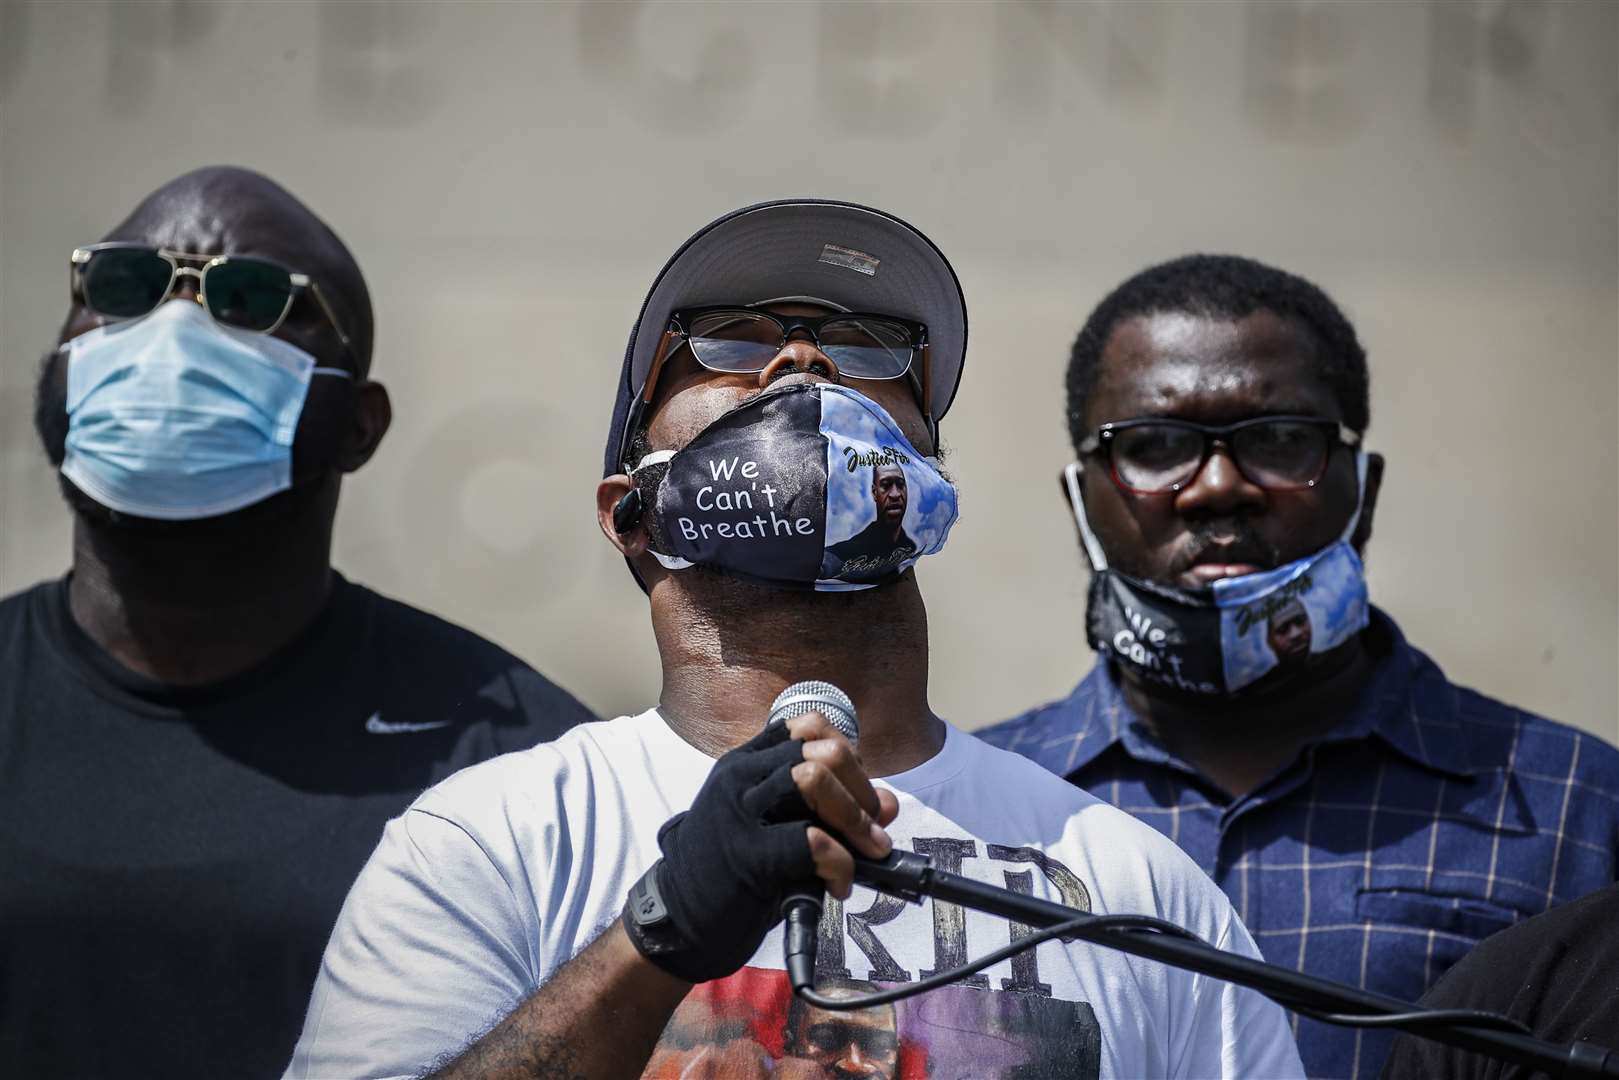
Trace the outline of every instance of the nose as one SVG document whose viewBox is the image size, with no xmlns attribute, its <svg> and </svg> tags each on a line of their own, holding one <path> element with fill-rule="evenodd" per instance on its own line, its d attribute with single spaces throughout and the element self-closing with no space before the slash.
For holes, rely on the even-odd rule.
<svg viewBox="0 0 1619 1080">
<path fill-rule="evenodd" d="M 778 376 L 802 372 L 835 383 L 841 382 L 840 372 L 835 362 L 811 342 L 804 340 L 793 340 L 788 342 L 759 375 L 760 388 L 767 386 Z"/>
<path fill-rule="evenodd" d="M 201 273 L 197 268 L 181 266 L 177 270 L 169 298 L 182 298 L 198 300 L 201 290 Z"/>
<path fill-rule="evenodd" d="M 868 1056 L 863 1053 L 858 1045 L 852 1044 L 847 1046 L 841 1060 L 837 1064 L 842 1071 L 856 1075 L 874 1075 L 879 1071 L 880 1064 L 871 1060 Z"/>
<path fill-rule="evenodd" d="M 1216 445 L 1199 471 L 1176 495 L 1175 505 L 1178 512 L 1188 516 L 1226 516 L 1240 510 L 1252 510 L 1265 505 L 1265 491 L 1245 477 L 1223 445 Z"/>
</svg>

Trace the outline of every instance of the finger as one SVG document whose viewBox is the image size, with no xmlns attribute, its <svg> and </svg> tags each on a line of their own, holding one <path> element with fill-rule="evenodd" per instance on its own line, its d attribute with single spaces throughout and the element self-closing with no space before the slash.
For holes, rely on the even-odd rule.
<svg viewBox="0 0 1619 1080">
<path fill-rule="evenodd" d="M 816 826 L 809 826 L 806 833 L 817 876 L 825 883 L 828 892 L 841 901 L 847 899 L 852 889 L 854 870 L 854 859 L 847 849 L 824 830 Z"/>
<path fill-rule="evenodd" d="M 808 741 L 833 736 L 842 737 L 820 711 L 810 711 L 785 720 L 784 725 L 792 738 L 802 741 Z"/>
<path fill-rule="evenodd" d="M 799 794 L 814 816 L 823 824 L 843 837 L 862 854 L 872 858 L 882 858 L 892 849 L 891 840 L 872 815 L 879 810 L 877 795 L 871 790 L 872 812 L 867 812 L 835 773 L 820 761 L 806 760 L 792 767 L 791 774 Z"/>
<path fill-rule="evenodd" d="M 876 819 L 879 824 L 885 827 L 894 821 L 899 811 L 898 797 L 891 790 L 884 788 L 878 788 L 877 793 L 880 806 Z"/>
<path fill-rule="evenodd" d="M 833 729 L 828 728 L 829 735 L 802 742 L 802 760 L 817 762 L 832 772 L 866 812 L 875 816 L 879 808 L 876 793 L 854 747 Z"/>
</svg>

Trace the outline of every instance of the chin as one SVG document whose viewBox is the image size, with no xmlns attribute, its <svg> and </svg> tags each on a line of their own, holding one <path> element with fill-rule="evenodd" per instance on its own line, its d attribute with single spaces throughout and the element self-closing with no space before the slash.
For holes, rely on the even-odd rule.
<svg viewBox="0 0 1619 1080">
<path fill-rule="evenodd" d="M 329 476 L 302 483 L 250 505 L 229 513 L 203 518 L 178 520 L 148 518 L 112 509 L 96 501 L 59 473 L 58 482 L 63 498 L 78 519 L 99 530 L 117 530 L 129 535 L 175 536 L 190 539 L 216 533 L 236 534 L 244 530 L 259 531 L 286 520 L 302 518 L 328 497 L 328 490 L 336 487 Z"/>
</svg>

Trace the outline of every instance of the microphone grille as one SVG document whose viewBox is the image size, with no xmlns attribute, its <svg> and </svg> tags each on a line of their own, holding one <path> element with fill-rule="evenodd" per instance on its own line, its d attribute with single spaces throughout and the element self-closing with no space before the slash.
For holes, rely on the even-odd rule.
<svg viewBox="0 0 1619 1080">
<path fill-rule="evenodd" d="M 855 707 L 848 695 L 836 686 L 821 680 L 807 680 L 788 685 L 771 705 L 767 726 L 785 723 L 788 719 L 814 711 L 823 714 L 832 726 L 853 744 L 858 742 L 858 726 Z"/>
</svg>

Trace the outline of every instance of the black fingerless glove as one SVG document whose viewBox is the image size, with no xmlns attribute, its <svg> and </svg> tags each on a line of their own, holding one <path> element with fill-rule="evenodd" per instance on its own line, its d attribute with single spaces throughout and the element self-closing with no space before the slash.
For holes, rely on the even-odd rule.
<svg viewBox="0 0 1619 1080">
<path fill-rule="evenodd" d="M 781 917 L 781 901 L 792 891 L 821 891 L 806 835 L 810 813 L 790 774 L 803 757 L 803 743 L 791 740 L 785 725 L 775 725 L 719 759 L 689 809 L 666 822 L 657 836 L 663 855 L 630 892 L 623 917 L 624 928 L 643 955 L 669 973 L 693 983 L 725 977 L 743 966 Z"/>
</svg>

